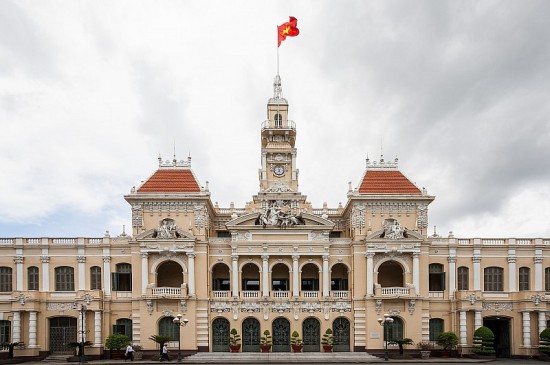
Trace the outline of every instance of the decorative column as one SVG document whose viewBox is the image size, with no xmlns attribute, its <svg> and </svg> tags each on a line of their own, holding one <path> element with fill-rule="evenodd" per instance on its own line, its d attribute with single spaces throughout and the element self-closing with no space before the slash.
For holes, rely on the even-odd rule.
<svg viewBox="0 0 550 365">
<path fill-rule="evenodd" d="M 142 295 L 145 295 L 147 292 L 147 288 L 149 283 L 148 278 L 148 256 L 149 256 L 147 252 L 142 252 L 141 255 L 141 277 Z"/>
<path fill-rule="evenodd" d="M 299 297 L 299 265 L 298 261 L 300 256 L 298 255 L 294 255 L 292 256 L 293 264 L 293 279 L 292 277 L 293 283 L 293 297 Z"/>
<path fill-rule="evenodd" d="M 297 168 L 296 161 L 296 153 L 294 150 L 291 155 L 292 163 L 292 181 L 297 180 L 297 171 L 296 166 Z"/>
<path fill-rule="evenodd" d="M 102 343 L 102 312 L 99 310 L 95 310 L 94 313 L 94 347 L 101 347 Z"/>
<path fill-rule="evenodd" d="M 538 332 L 539 334 L 544 330 L 547 328 L 546 323 L 546 312 L 542 311 L 539 311 L 538 314 Z"/>
<path fill-rule="evenodd" d="M 29 314 L 29 348 L 34 348 L 38 347 L 37 344 L 37 312 L 35 311 L 30 311 Z"/>
<path fill-rule="evenodd" d="M 531 347 L 531 337 L 530 316 L 530 312 L 526 311 L 527 312 L 522 312 L 522 321 L 523 327 L 522 325 L 523 331 L 522 329 L 523 337 L 523 346 L 526 347 Z"/>
<path fill-rule="evenodd" d="M 474 315 L 474 331 L 478 329 L 480 327 L 482 327 L 482 318 L 481 314 L 482 314 L 480 310 L 475 310 Z"/>
<path fill-rule="evenodd" d="M 543 258 L 542 256 L 538 256 L 538 252 L 536 252 L 537 257 L 536 255 L 534 258 L 535 274 L 535 285 L 534 290 L 538 292 L 544 291 L 543 290 L 543 271 L 542 266 L 543 262 Z M 540 254 L 542 255 L 542 250 Z"/>
<path fill-rule="evenodd" d="M 263 151 L 265 152 L 262 152 L 262 180 L 266 180 L 267 178 L 267 160 L 266 155 L 267 157 L 267 152 Z"/>
<path fill-rule="evenodd" d="M 262 283 L 263 297 L 267 298 L 269 295 L 269 288 L 270 290 L 269 281 L 269 269 L 268 265 L 269 255 L 262 255 Z"/>
<path fill-rule="evenodd" d="M 195 254 L 193 253 L 189 253 L 187 254 L 188 260 L 188 281 L 189 279 L 188 288 L 188 295 L 191 296 L 195 296 Z"/>
<path fill-rule="evenodd" d="M 77 257 L 78 267 L 78 290 L 85 290 L 86 288 L 86 269 L 85 265 L 86 257 L 84 256 L 79 256 Z"/>
<path fill-rule="evenodd" d="M 19 311 L 14 311 L 13 314 L 13 335 L 11 343 L 12 342 L 21 342 L 21 312 Z"/>
<path fill-rule="evenodd" d="M 16 265 L 16 290 L 19 291 L 23 291 L 23 263 L 24 259 L 23 256 L 18 256 L 14 257 L 14 262 Z M 16 342 L 20 342 L 18 341 L 13 341 Z"/>
<path fill-rule="evenodd" d="M 455 275 L 456 277 L 456 257 L 454 256 L 450 256 L 449 258 L 448 256 L 449 270 L 449 279 L 448 286 L 449 294 L 449 298 L 454 298 L 454 293 L 456 289 L 455 286 L 456 280 Z"/>
<path fill-rule="evenodd" d="M 42 291 L 44 292 L 48 292 L 50 291 L 49 286 L 49 260 L 50 260 L 49 256 L 41 256 L 42 268 L 42 273 L 41 271 L 42 277 Z"/>
<path fill-rule="evenodd" d="M 232 290 L 232 296 L 236 299 L 239 295 L 239 275 L 238 262 L 239 256 L 237 255 L 232 255 L 232 286 L 231 284 Z"/>
<path fill-rule="evenodd" d="M 110 273 L 111 273 L 110 267 L 111 257 L 109 256 L 103 256 L 103 270 L 104 276 L 103 274 L 104 285 L 104 289 L 105 295 L 111 296 L 111 277 Z"/>
<path fill-rule="evenodd" d="M 419 252 L 415 252 L 414 254 L 413 252 L 413 285 L 415 289 L 415 293 L 418 295 L 420 292 L 420 283 L 419 285 L 420 279 L 419 256 L 420 254 Z"/>
<path fill-rule="evenodd" d="M 459 325 L 460 345 L 462 346 L 466 346 L 467 344 L 467 311 L 463 310 L 461 310 L 459 316 Z"/>
<path fill-rule="evenodd" d="M 323 279 L 323 294 L 322 292 L 323 297 L 327 298 L 330 294 L 329 289 L 329 284 L 330 280 L 329 275 L 330 277 L 329 268 L 329 256 L 330 255 L 326 254 L 322 256 L 324 257 L 323 258 L 322 275 Z"/>
<path fill-rule="evenodd" d="M 512 255 L 511 251 L 513 251 L 514 256 L 508 256 L 508 277 L 509 287 L 508 291 L 513 292 L 517 291 L 516 278 L 516 262 L 515 251 L 513 250 L 509 250 L 509 255 Z"/>
<path fill-rule="evenodd" d="M 366 268 L 367 272 L 367 295 L 369 296 L 373 296 L 374 294 L 374 265 L 373 261 L 374 253 L 367 253 L 366 256 L 367 260 L 367 264 Z"/>
<path fill-rule="evenodd" d="M 474 283 L 473 281 L 474 286 L 474 290 L 479 291 L 477 290 L 481 290 L 481 269 L 480 265 L 481 261 L 481 257 L 476 255 L 475 251 L 473 256 L 472 259 L 473 263 L 474 279 Z"/>
</svg>

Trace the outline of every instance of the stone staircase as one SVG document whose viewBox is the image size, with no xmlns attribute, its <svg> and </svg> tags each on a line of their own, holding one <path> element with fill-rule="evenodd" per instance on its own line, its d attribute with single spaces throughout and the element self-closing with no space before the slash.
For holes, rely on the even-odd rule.
<svg viewBox="0 0 550 365">
<path fill-rule="evenodd" d="M 67 363 L 67 361 L 69 360 L 67 359 L 75 355 L 68 355 L 52 354 L 42 360 L 42 362 L 55 363 Z"/>
<path fill-rule="evenodd" d="M 271 363 L 313 363 L 317 364 L 326 363 L 360 363 L 383 362 L 383 359 L 369 354 L 365 352 L 356 352 L 318 353 L 314 352 L 308 353 L 239 353 L 217 352 L 202 352 L 187 357 L 182 360 L 183 363 L 193 363 L 197 364 L 206 363 L 241 364 L 248 363 L 252 364 Z"/>
</svg>

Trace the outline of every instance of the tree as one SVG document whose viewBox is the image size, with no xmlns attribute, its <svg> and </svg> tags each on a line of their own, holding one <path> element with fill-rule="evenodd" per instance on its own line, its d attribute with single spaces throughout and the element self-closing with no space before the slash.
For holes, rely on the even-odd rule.
<svg viewBox="0 0 550 365">
<path fill-rule="evenodd" d="M 128 336 L 127 336 L 123 334 L 112 334 L 107 337 L 105 344 L 105 347 L 109 349 L 110 350 L 120 350 L 125 347 L 126 347 L 129 342 L 130 342 Z"/>
<path fill-rule="evenodd" d="M 450 331 L 447 332 L 442 332 L 438 335 L 437 339 L 437 343 L 441 346 L 442 346 L 443 350 L 452 350 L 458 345 L 459 341 L 458 337 L 454 332 Z"/>
<path fill-rule="evenodd" d="M 159 344 L 159 350 L 161 356 L 162 354 L 162 349 L 165 343 L 166 343 L 172 340 L 172 338 L 168 336 L 154 335 L 152 335 L 148 338 L 158 344 Z"/>
<path fill-rule="evenodd" d="M 549 355 L 550 353 L 550 328 L 547 328 L 540 333 L 539 338 L 539 351 L 545 354 Z"/>
<path fill-rule="evenodd" d="M 397 344 L 399 348 L 399 355 L 402 356 L 403 356 L 404 352 L 404 346 L 407 345 L 411 345 L 415 343 L 409 338 L 402 338 L 400 339 L 393 339 L 389 341 L 390 343 Z"/>
<path fill-rule="evenodd" d="M 472 352 L 479 355 L 495 355 L 494 344 L 494 335 L 492 331 L 487 327 L 481 326 L 474 332 Z"/>
<path fill-rule="evenodd" d="M 6 342 L 0 345 L 2 349 L 8 349 L 8 359 L 13 359 L 14 357 L 14 348 L 17 347 L 22 348 L 24 347 L 24 343 L 22 342 L 14 342 L 10 343 Z"/>
</svg>

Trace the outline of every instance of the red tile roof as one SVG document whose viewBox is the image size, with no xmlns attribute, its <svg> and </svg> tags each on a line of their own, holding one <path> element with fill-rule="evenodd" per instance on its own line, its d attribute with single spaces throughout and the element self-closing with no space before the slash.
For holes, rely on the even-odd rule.
<svg viewBox="0 0 550 365">
<path fill-rule="evenodd" d="M 398 170 L 367 170 L 367 171 L 359 188 L 359 193 L 364 194 L 407 194 L 420 195 L 422 194 L 420 190 Z"/>
<path fill-rule="evenodd" d="M 200 188 L 191 170 L 187 169 L 159 169 L 138 189 L 137 193 L 153 193 L 176 192 L 182 192 L 186 193 L 191 192 L 200 192 Z"/>
</svg>

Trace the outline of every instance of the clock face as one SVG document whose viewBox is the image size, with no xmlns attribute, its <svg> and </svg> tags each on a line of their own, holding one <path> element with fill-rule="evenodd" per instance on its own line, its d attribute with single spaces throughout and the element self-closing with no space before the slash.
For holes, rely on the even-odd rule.
<svg viewBox="0 0 550 365">
<path fill-rule="evenodd" d="M 275 175 L 280 176 L 284 174 L 284 167 L 281 165 L 276 165 L 278 166 L 274 166 L 273 171 Z"/>
</svg>

